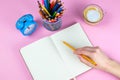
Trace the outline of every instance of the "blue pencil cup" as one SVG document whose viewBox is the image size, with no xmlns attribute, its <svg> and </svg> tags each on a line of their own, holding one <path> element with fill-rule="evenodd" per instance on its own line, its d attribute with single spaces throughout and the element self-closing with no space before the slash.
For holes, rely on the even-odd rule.
<svg viewBox="0 0 120 80">
<path fill-rule="evenodd" d="M 59 29 L 62 25 L 62 21 L 60 17 L 56 22 L 50 22 L 46 20 L 42 20 L 44 21 L 42 22 L 44 27 L 48 30 L 51 31 L 55 31 Z"/>
</svg>

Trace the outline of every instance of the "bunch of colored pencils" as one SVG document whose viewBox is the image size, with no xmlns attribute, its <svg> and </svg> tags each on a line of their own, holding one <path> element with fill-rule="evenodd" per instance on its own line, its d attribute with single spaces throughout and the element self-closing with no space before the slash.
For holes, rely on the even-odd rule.
<svg viewBox="0 0 120 80">
<path fill-rule="evenodd" d="M 58 19 L 59 17 L 60 19 L 63 14 L 64 9 L 63 8 L 63 2 L 62 4 L 61 0 L 42 0 L 42 3 L 41 3 L 38 1 L 37 1 L 39 6 L 39 10 L 40 8 L 39 12 L 42 18 L 43 19 L 48 20 L 50 22 L 56 22 Z"/>
</svg>

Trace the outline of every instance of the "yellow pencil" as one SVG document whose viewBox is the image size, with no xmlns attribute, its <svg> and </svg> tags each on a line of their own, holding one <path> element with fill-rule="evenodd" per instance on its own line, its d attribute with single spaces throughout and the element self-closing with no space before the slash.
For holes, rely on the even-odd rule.
<svg viewBox="0 0 120 80">
<path fill-rule="evenodd" d="M 81 58 L 83 58 L 92 64 L 96 66 L 98 64 L 94 63 L 96 62 L 94 61 L 89 57 L 83 54 L 81 54 L 79 55 L 83 57 Z M 76 49 L 68 43 L 64 41 L 63 42 L 64 44 L 72 50 L 75 51 Z"/>
<path fill-rule="evenodd" d="M 64 40 L 63 42 L 64 44 L 72 50 L 75 51 L 76 49 L 72 46 L 66 42 Z"/>
<path fill-rule="evenodd" d="M 50 16 L 51 16 L 47 9 L 42 5 L 41 4 L 42 9 Z"/>
</svg>

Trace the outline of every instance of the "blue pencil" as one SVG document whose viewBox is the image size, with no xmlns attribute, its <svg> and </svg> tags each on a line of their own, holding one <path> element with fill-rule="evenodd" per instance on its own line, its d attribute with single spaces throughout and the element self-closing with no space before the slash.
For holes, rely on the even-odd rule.
<svg viewBox="0 0 120 80">
<path fill-rule="evenodd" d="M 60 7 L 57 11 L 57 13 L 61 13 L 59 12 L 63 11 L 63 8 Z"/>
<path fill-rule="evenodd" d="M 56 3 L 51 12 L 52 15 L 59 7 L 60 9 L 60 6 L 63 6 L 59 3 Z"/>
<path fill-rule="evenodd" d="M 44 4 L 45 8 L 49 11 L 49 0 L 44 0 Z"/>
</svg>

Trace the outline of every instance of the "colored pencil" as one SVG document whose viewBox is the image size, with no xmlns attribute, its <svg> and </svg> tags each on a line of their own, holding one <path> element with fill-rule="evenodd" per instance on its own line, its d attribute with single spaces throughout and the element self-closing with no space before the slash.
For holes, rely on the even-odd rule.
<svg viewBox="0 0 120 80">
<path fill-rule="evenodd" d="M 50 10 L 52 10 L 55 4 L 55 1 L 52 1 L 50 5 Z"/>
<path fill-rule="evenodd" d="M 59 3 L 56 3 L 51 12 L 52 15 L 56 10 L 57 10 L 61 7 L 59 6 L 63 6 Z"/>
<path fill-rule="evenodd" d="M 49 22 L 54 22 L 58 20 L 58 18 L 61 18 L 61 16 L 63 15 L 63 11 L 65 10 L 63 9 L 63 3 L 61 2 L 61 0 L 41 0 L 41 3 L 39 1 L 37 1 L 38 2 L 39 8 L 40 10 L 39 10 L 39 13 L 41 15 L 42 18 L 48 20 Z M 41 4 L 42 3 L 42 4 Z M 51 20 L 51 21 L 50 21 Z"/>
<path fill-rule="evenodd" d="M 42 5 L 42 9 L 50 16 L 51 16 L 47 9 L 43 6 Z"/>
<path fill-rule="evenodd" d="M 48 10 L 49 12 L 49 0 L 44 0 L 44 5 L 47 11 Z"/>
</svg>

